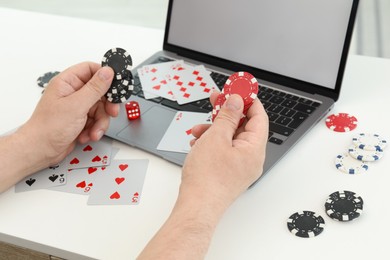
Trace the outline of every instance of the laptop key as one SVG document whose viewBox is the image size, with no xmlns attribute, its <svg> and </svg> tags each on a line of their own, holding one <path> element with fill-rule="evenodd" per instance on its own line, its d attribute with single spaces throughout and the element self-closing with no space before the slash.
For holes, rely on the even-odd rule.
<svg viewBox="0 0 390 260">
<path fill-rule="evenodd" d="M 308 117 L 308 115 L 300 112 L 297 112 L 293 117 L 292 116 L 293 120 L 288 126 L 295 129 Z"/>
<path fill-rule="evenodd" d="M 298 110 L 299 111 L 307 114 L 311 114 L 315 109 L 316 108 L 308 105 L 307 105 L 299 103 L 294 107 L 294 110 Z"/>
<path fill-rule="evenodd" d="M 276 133 L 286 136 L 289 136 L 293 133 L 294 129 L 271 122 L 269 124 L 269 130 Z"/>
<path fill-rule="evenodd" d="M 260 92 L 258 96 L 260 100 L 269 100 L 272 96 L 273 95 L 267 92 Z"/>
<path fill-rule="evenodd" d="M 292 117 L 296 112 L 295 110 L 287 108 L 285 108 L 279 113 L 282 115 L 288 117 Z"/>
<path fill-rule="evenodd" d="M 287 126 L 292 120 L 292 119 L 287 117 L 281 116 L 275 121 L 275 122 L 282 125 Z"/>
<path fill-rule="evenodd" d="M 281 104 L 283 106 L 289 108 L 293 108 L 297 103 L 297 102 L 290 99 L 288 99 L 284 100 Z"/>
<path fill-rule="evenodd" d="M 272 122 L 276 120 L 279 116 L 278 114 L 272 112 L 268 112 L 267 114 L 270 122 Z"/>
<path fill-rule="evenodd" d="M 279 139 L 275 137 L 270 137 L 268 141 L 275 144 L 279 145 L 283 143 L 283 140 Z"/>
<path fill-rule="evenodd" d="M 278 113 L 282 111 L 283 107 L 276 104 L 272 104 L 267 110 L 271 112 Z"/>
<path fill-rule="evenodd" d="M 268 100 L 271 102 L 277 104 L 281 104 L 285 99 L 282 97 L 275 95 L 273 97 Z"/>
<path fill-rule="evenodd" d="M 261 101 L 262 104 L 265 110 L 266 109 L 267 110 L 272 104 L 269 102 L 265 101 Z"/>
</svg>

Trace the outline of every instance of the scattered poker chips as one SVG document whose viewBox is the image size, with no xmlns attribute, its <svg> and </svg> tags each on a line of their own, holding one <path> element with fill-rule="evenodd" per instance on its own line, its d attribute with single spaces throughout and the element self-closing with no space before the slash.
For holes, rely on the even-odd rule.
<svg viewBox="0 0 390 260">
<path fill-rule="evenodd" d="M 341 171 L 348 174 L 358 174 L 367 171 L 369 166 L 369 162 L 373 162 L 378 160 L 382 158 L 384 153 L 383 150 L 386 146 L 387 142 L 384 138 L 381 137 L 377 134 L 361 133 L 352 139 L 352 145 L 348 149 L 348 153 L 341 154 L 336 156 L 335 163 L 336 168 Z"/>
<path fill-rule="evenodd" d="M 359 217 L 363 210 L 363 199 L 355 193 L 350 191 L 338 191 L 329 195 L 328 199 L 326 201 L 325 206 L 325 210 L 328 216 L 333 219 L 339 221 L 348 222 L 346 221 L 351 221 Z"/>
<path fill-rule="evenodd" d="M 327 127 L 333 131 L 338 132 L 348 132 L 354 130 L 357 126 L 357 119 L 353 116 L 352 116 L 347 113 L 340 113 L 336 114 L 333 114 L 327 117 L 325 122 Z"/>
<path fill-rule="evenodd" d="M 293 214 L 288 218 L 287 222 L 287 226 L 290 232 L 296 236 L 305 238 L 314 237 L 320 234 L 324 230 L 325 222 L 323 218 L 319 215 L 314 212 L 310 211 L 300 211 L 302 212 L 297 212 Z"/>
<path fill-rule="evenodd" d="M 247 72 L 236 72 L 229 77 L 226 82 L 222 91 L 219 95 L 214 105 L 214 108 L 212 112 L 212 122 L 216 118 L 222 106 L 225 102 L 231 95 L 236 94 L 240 95 L 243 99 L 244 103 L 243 116 L 239 124 L 240 125 L 243 123 L 248 110 L 253 103 L 257 96 L 259 90 L 258 86 L 258 82 L 254 76 Z"/>
<path fill-rule="evenodd" d="M 61 72 L 55 71 L 50 71 L 52 72 L 48 72 L 41 76 L 37 79 L 37 83 L 39 87 L 46 88 L 52 78 L 59 74 Z"/>
<path fill-rule="evenodd" d="M 121 48 L 114 48 L 109 50 L 105 53 L 101 63 L 102 66 L 107 66 L 111 67 L 114 71 L 115 75 L 111 85 L 109 89 L 105 95 L 108 101 L 114 103 L 123 103 L 127 101 L 130 97 L 132 93 L 133 89 L 134 81 L 133 76 L 131 71 L 132 67 L 132 58 L 128 52 Z"/>
<path fill-rule="evenodd" d="M 381 151 L 386 147 L 387 143 L 387 141 L 377 134 L 369 134 L 361 133 L 356 137 L 354 137 L 352 141 L 355 146 L 361 149 L 371 151 Z"/>
<path fill-rule="evenodd" d="M 341 155 L 337 155 L 335 161 L 336 168 L 341 171 L 348 174 L 358 174 L 364 172 L 368 170 L 368 164 L 365 162 L 356 160 L 347 153 Z"/>
</svg>

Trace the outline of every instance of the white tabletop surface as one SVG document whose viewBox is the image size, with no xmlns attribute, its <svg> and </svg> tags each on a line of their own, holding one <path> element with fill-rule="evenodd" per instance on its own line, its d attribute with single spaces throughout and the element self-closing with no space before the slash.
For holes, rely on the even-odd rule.
<svg viewBox="0 0 390 260">
<path fill-rule="evenodd" d="M 358 175 L 349 175 L 339 172 L 334 165 L 335 156 L 346 151 L 353 136 L 360 132 L 374 132 L 390 138 L 390 127 L 388 120 L 390 89 L 390 60 L 351 55 L 348 62 L 341 96 L 331 113 L 344 112 L 354 115 L 359 121 L 357 129 L 348 133 L 331 132 L 322 121 L 316 126 L 253 188 L 241 196 L 224 215 L 217 229 L 206 259 L 390 259 L 388 246 L 390 206 L 388 189 L 390 181 L 390 151 L 386 152 L 381 160 L 372 164 L 366 173 Z M 120 149 L 116 159 L 139 159 L 148 158 L 150 162 L 144 185 L 142 202 L 136 206 L 87 206 L 87 196 L 44 190 L 16 194 L 13 188 L 0 195 L 0 240 L 70 259 L 134 259 L 168 216 L 176 198 L 180 181 L 180 167 L 137 149 L 115 142 Z M 0 8 L 0 134 L 13 129 L 28 119 L 41 95 L 41 88 L 37 87 L 36 80 L 43 73 L 54 70 L 62 70 L 73 64 L 87 60 L 99 62 L 106 50 L 115 47 L 123 47 L 130 52 L 136 65 L 162 47 L 163 31 L 158 30 L 11 10 Z M 338 190 L 350 190 L 358 193 L 364 198 L 364 212 L 358 219 L 349 223 L 342 223 L 331 220 L 324 211 L 324 204 L 328 194 Z M 293 236 L 287 229 L 286 220 L 292 213 L 303 210 L 316 211 L 324 217 L 326 224 L 324 232 L 315 238 L 305 239 Z"/>
</svg>

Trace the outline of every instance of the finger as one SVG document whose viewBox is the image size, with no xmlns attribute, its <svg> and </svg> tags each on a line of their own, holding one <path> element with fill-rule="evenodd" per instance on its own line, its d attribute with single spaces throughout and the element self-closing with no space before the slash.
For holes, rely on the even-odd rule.
<svg viewBox="0 0 390 260">
<path fill-rule="evenodd" d="M 95 63 L 91 62 L 83 62 L 70 67 L 64 71 L 57 75 L 58 78 L 70 86 L 72 86 L 75 91 L 76 91 L 83 87 L 96 73 L 101 67 L 100 64 Z"/>
<path fill-rule="evenodd" d="M 200 136 L 210 128 L 211 124 L 198 124 L 200 125 L 195 125 L 192 129 L 192 135 L 196 138 L 200 138 Z"/>
<path fill-rule="evenodd" d="M 214 107 L 215 102 L 217 98 L 220 93 L 221 92 L 214 90 L 216 91 L 214 91 L 211 93 L 210 98 L 209 98 L 212 105 Z"/>
<path fill-rule="evenodd" d="M 212 126 L 213 131 L 218 131 L 217 136 L 225 138 L 232 140 L 235 133 L 238 127 L 239 122 L 241 118 L 243 109 L 243 99 L 238 94 L 233 94 L 228 98 L 224 104 L 216 117 Z"/>
<path fill-rule="evenodd" d="M 105 104 L 105 109 L 108 115 L 110 115 L 112 117 L 116 117 L 118 116 L 120 107 L 119 104 L 117 104 L 106 101 Z"/>
<path fill-rule="evenodd" d="M 103 102 L 99 102 L 94 114 L 93 117 L 95 120 L 89 132 L 89 136 L 92 141 L 99 141 L 109 127 L 110 117 L 106 112 Z"/>
<path fill-rule="evenodd" d="M 110 86 L 113 78 L 114 74 L 113 70 L 109 67 L 101 67 L 93 76 L 84 86 L 71 96 L 74 100 L 76 104 L 80 104 L 80 108 L 85 111 L 89 111 L 89 110 L 97 101 L 101 100 L 102 96 L 106 93 Z"/>
</svg>

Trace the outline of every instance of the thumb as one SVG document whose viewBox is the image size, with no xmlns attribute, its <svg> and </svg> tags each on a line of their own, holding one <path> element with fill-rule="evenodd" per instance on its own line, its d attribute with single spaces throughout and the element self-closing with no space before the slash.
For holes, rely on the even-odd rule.
<svg viewBox="0 0 390 260">
<path fill-rule="evenodd" d="M 87 83 L 78 91 L 75 94 L 80 103 L 86 106 L 85 108 L 88 110 L 107 92 L 112 82 L 114 75 L 114 71 L 110 67 L 106 66 L 99 69 Z"/>
<path fill-rule="evenodd" d="M 219 134 L 227 138 L 232 139 L 237 129 L 242 115 L 243 109 L 243 101 L 242 97 L 236 94 L 232 94 L 227 100 L 219 112 L 215 120 L 213 125 L 219 132 Z"/>
</svg>

